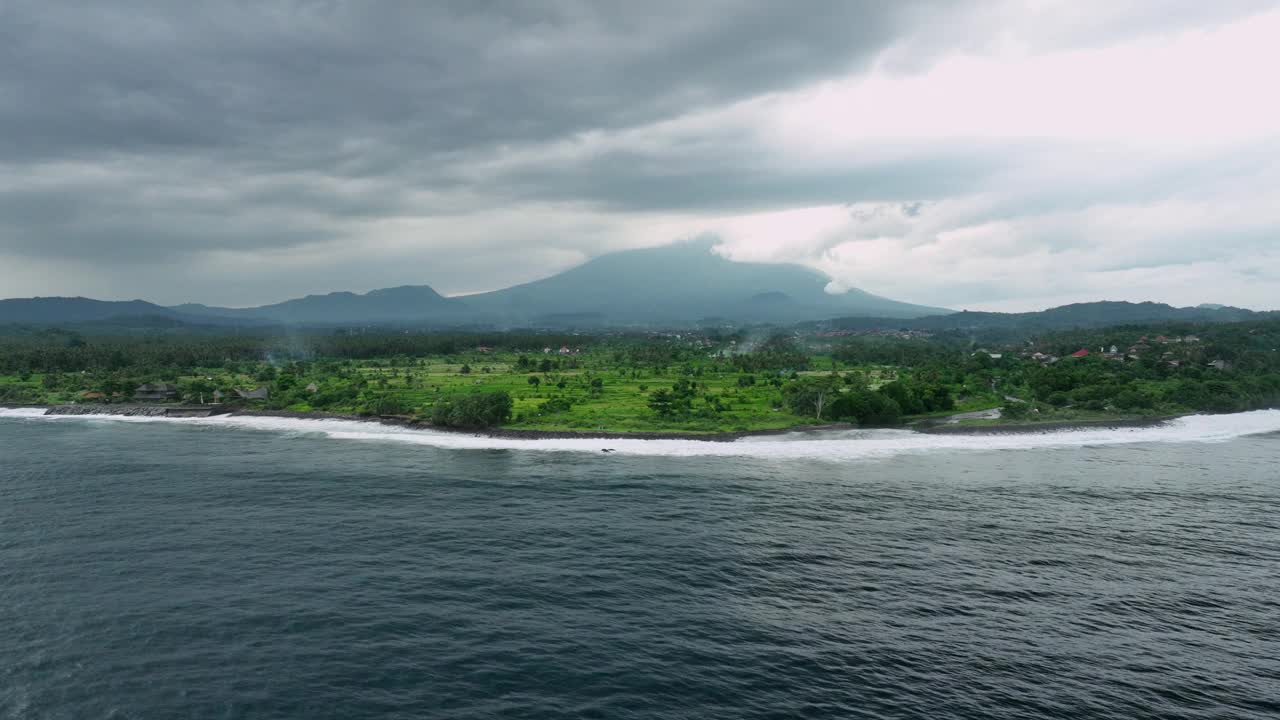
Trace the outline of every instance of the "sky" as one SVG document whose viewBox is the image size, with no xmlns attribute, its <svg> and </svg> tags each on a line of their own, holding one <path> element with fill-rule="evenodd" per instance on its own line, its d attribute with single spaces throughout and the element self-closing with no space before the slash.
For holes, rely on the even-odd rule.
<svg viewBox="0 0 1280 720">
<path fill-rule="evenodd" d="M 899 300 L 958 309 L 1020 311 L 1101 299 L 1280 308 L 1280 45 L 1280 3 L 1243 0 L 796 0 L 786 3 L 757 0 L 342 2 L 335 0 L 175 3 L 164 0 L 8 0 L 0 5 L 0 297 L 65 295 L 248 307 L 313 293 L 427 283 L 446 295 L 486 291 L 551 275 L 604 253 L 710 236 L 734 260 L 801 263 L 829 274 L 831 293 L 854 287 Z"/>
</svg>

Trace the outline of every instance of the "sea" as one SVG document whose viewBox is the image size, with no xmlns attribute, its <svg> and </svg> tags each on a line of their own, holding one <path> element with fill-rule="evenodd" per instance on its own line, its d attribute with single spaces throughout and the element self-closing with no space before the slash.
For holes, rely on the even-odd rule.
<svg viewBox="0 0 1280 720">
<path fill-rule="evenodd" d="M 1275 718 L 1280 716 L 1280 411 L 1183 418 L 1161 427 L 1014 435 L 940 436 L 898 431 L 812 433 L 724 442 L 619 440 L 505 440 L 341 421 L 274 418 L 163 419 L 41 416 L 37 410 L 0 410 L 0 719 L 428 718 L 958 718 Z"/>
</svg>

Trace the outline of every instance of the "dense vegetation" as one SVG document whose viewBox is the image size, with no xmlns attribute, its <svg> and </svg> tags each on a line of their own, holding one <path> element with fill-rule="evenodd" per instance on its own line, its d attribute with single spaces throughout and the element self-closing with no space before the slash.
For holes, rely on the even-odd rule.
<svg viewBox="0 0 1280 720">
<path fill-rule="evenodd" d="M 1217 306 L 1180 308 L 1153 302 L 1138 303 L 1105 301 L 1066 305 L 1036 312 L 1008 313 L 967 311 L 890 321 L 883 318 L 849 317 L 806 324 L 814 328 L 856 330 L 892 329 L 922 331 L 936 334 L 979 338 L 982 342 L 1014 342 L 1032 335 L 1068 331 L 1081 328 L 1094 329 L 1127 325 L 1167 325 L 1177 323 L 1223 323 L 1274 320 L 1280 318 L 1280 313 L 1254 311 L 1238 308 Z"/>
<path fill-rule="evenodd" d="M 0 404 L 127 403 L 142 383 L 173 383 L 177 401 L 241 404 L 254 408 L 412 417 L 441 426 L 469 428 L 503 426 L 528 429 L 710 432 L 767 429 L 835 421 L 889 427 L 913 418 L 1003 407 L 1004 421 L 1068 420 L 1262 408 L 1280 406 L 1280 320 L 1232 324 L 1139 326 L 1067 331 L 1020 339 L 1003 346 L 976 347 L 974 338 L 955 335 L 839 335 L 803 331 L 757 336 L 745 331 L 656 334 L 321 332 L 248 335 L 163 334 L 117 337 L 48 330 L 0 335 Z M 267 398 L 243 399 L 235 392 L 265 389 Z M 1070 357 L 1084 347 L 1089 356 Z"/>
</svg>

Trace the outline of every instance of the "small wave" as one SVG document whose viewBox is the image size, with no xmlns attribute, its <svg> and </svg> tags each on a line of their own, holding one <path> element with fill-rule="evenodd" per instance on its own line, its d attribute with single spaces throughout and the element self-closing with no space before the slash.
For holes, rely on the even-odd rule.
<svg viewBox="0 0 1280 720">
<path fill-rule="evenodd" d="M 910 453 L 1034 449 L 1149 443 L 1223 442 L 1242 437 L 1280 432 L 1280 410 L 1267 410 L 1225 415 L 1198 415 L 1183 417 L 1155 427 L 1063 430 L 1036 434 L 944 435 L 923 434 L 908 430 L 861 430 L 810 432 L 719 442 L 692 440 L 597 438 L 551 439 L 517 439 L 387 426 L 374 423 L 344 420 L 241 416 L 194 418 L 130 417 L 101 415 L 87 416 L 45 416 L 40 408 L 0 409 L 0 418 L 58 422 L 173 423 L 185 425 L 247 429 L 298 435 L 319 435 L 338 440 L 403 443 L 462 450 L 512 450 L 598 453 L 607 446 L 619 455 L 695 457 L 745 457 L 840 460 L 875 459 Z"/>
<path fill-rule="evenodd" d="M 20 408 L 10 408 L 0 407 L 0 418 L 15 418 L 19 419 L 26 418 L 36 418 L 45 417 L 45 408 L 30 408 L 26 407 Z"/>
</svg>

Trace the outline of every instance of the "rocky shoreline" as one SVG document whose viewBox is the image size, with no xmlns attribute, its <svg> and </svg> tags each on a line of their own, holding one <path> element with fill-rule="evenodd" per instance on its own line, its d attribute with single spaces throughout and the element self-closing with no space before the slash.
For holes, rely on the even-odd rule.
<svg viewBox="0 0 1280 720">
<path fill-rule="evenodd" d="M 108 407 L 78 406 L 54 406 L 45 411 L 45 415 L 74 416 L 107 415 L 131 417 L 168 417 L 168 409 L 161 407 L 120 407 L 109 412 Z"/>
<path fill-rule="evenodd" d="M 928 434 L 947 435 L 1032 434 L 1091 429 L 1113 430 L 1161 426 L 1181 416 L 1174 415 L 1148 418 L 1127 418 L 1081 421 L 1058 421 L 995 424 L 989 425 L 938 424 L 922 425 L 912 428 L 919 432 Z"/>
<path fill-rule="evenodd" d="M 709 433 L 687 432 L 645 432 L 567 431 L 496 428 L 477 429 L 442 427 L 418 421 L 406 416 L 371 416 L 320 411 L 258 410 L 218 406 L 108 405 L 17 405 L 3 407 L 44 409 L 46 415 L 73 416 L 110 415 L 128 417 L 271 417 L 314 420 L 338 420 L 374 423 L 398 427 L 504 439 L 538 440 L 551 439 L 592 439 L 695 440 L 713 442 L 729 442 L 748 437 L 775 436 L 797 433 L 857 429 L 853 425 L 838 423 L 805 425 L 774 429 Z"/>
<path fill-rule="evenodd" d="M 736 431 L 713 433 L 677 432 L 564 431 L 496 428 L 477 429 L 444 427 L 416 421 L 406 416 L 366 416 L 316 411 L 303 412 L 295 411 L 272 411 L 240 410 L 228 414 L 235 416 L 252 417 L 274 417 L 304 419 L 332 419 L 374 423 L 407 428 L 504 439 L 538 440 L 553 439 L 629 439 L 652 440 L 695 440 L 715 442 L 729 442 L 748 437 L 773 436 L 806 432 L 856 429 L 852 425 L 841 423 L 795 426 L 787 428 L 747 431 Z"/>
<path fill-rule="evenodd" d="M 503 439 L 537 440 L 584 439 L 694 440 L 712 442 L 730 442 L 745 438 L 858 429 L 853 425 L 842 423 L 814 424 L 775 429 L 710 433 L 684 432 L 636 432 L 539 430 L 499 428 L 475 429 L 439 427 L 404 416 L 372 416 L 316 411 L 258 410 L 219 406 L 109 405 L 61 405 L 51 406 L 15 405 L 2 407 L 25 408 L 43 408 L 46 415 L 74 416 L 109 415 L 132 417 L 162 417 L 181 418 L 223 416 L 242 417 L 271 417 L 318 420 L 338 420 L 376 423 L 391 426 Z M 1180 416 L 1080 421 L 1012 423 L 985 425 L 965 425 L 933 420 L 908 426 L 906 430 L 935 435 L 978 435 L 1043 433 L 1089 429 L 1124 429 L 1160 426 Z"/>
</svg>

